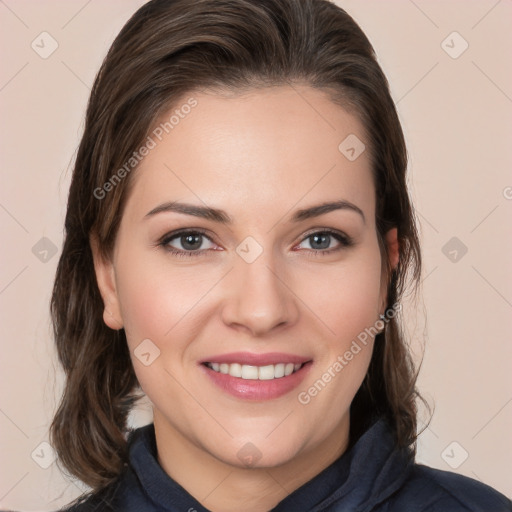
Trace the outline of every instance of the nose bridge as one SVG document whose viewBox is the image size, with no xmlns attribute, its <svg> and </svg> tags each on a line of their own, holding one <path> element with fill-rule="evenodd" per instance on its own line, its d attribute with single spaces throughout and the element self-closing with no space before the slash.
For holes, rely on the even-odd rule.
<svg viewBox="0 0 512 512">
<path fill-rule="evenodd" d="M 293 322 L 297 313 L 293 295 L 283 281 L 286 277 L 281 262 L 270 248 L 263 250 L 250 241 L 241 243 L 235 256 L 234 268 L 230 275 L 228 300 L 224 308 L 223 315 L 225 323 L 243 325 L 255 334 L 262 334 L 281 324 Z M 261 252 L 254 260 L 255 252 Z"/>
</svg>

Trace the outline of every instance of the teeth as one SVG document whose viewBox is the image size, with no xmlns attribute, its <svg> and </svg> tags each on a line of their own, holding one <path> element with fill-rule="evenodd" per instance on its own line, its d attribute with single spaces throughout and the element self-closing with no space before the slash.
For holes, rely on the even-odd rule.
<svg viewBox="0 0 512 512">
<path fill-rule="evenodd" d="M 253 378 L 257 378 L 260 380 L 271 380 L 275 378 L 275 374 L 274 365 L 267 365 L 269 366 L 253 367 L 249 366 L 248 368 L 254 368 L 256 371 L 256 377 L 251 377 Z"/>
<path fill-rule="evenodd" d="M 281 363 L 274 365 L 258 366 L 246 365 L 242 365 L 238 363 L 226 364 L 228 363 L 206 363 L 209 368 L 217 372 L 224 374 L 228 374 L 231 376 L 249 380 L 270 380 L 290 375 L 298 370 L 302 367 L 302 364 L 285 363 Z"/>
<path fill-rule="evenodd" d="M 238 377 L 242 377 L 242 365 L 241 365 L 237 363 L 233 363 L 235 364 L 227 365 L 229 367 L 228 372 L 231 376 Z"/>
<path fill-rule="evenodd" d="M 276 378 L 280 378 L 284 376 L 285 374 L 285 364 L 281 363 L 274 366 L 274 377 Z"/>
<path fill-rule="evenodd" d="M 259 378 L 259 374 L 258 367 L 254 366 L 244 365 L 242 365 L 241 370 L 241 377 L 244 379 L 257 379 Z"/>
</svg>

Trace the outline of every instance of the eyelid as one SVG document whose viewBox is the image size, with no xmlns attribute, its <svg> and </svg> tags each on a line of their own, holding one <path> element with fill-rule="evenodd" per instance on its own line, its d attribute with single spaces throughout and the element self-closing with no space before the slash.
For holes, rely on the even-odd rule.
<svg viewBox="0 0 512 512">
<path fill-rule="evenodd" d="M 302 236 L 302 240 L 303 240 L 314 234 L 321 233 L 326 233 L 338 235 L 348 240 L 352 240 L 352 238 L 342 230 L 337 229 L 324 226 L 319 226 L 312 228 L 305 232 Z"/>
<path fill-rule="evenodd" d="M 161 247 L 173 255 L 200 256 L 216 249 L 204 249 L 191 251 L 187 251 L 180 249 L 170 248 L 168 245 L 171 241 L 183 235 L 192 233 L 202 235 L 215 245 L 220 245 L 215 242 L 214 238 L 207 229 L 187 227 L 175 230 L 167 233 L 158 240 L 156 246 Z M 352 237 L 337 229 L 327 227 L 317 226 L 302 234 L 300 240 L 293 246 L 294 248 L 301 244 L 315 234 L 327 234 L 333 237 L 339 242 L 340 246 L 328 249 L 307 249 L 307 252 L 317 255 L 326 255 L 354 245 L 354 241 Z"/>
<path fill-rule="evenodd" d="M 169 232 L 160 237 L 156 244 L 157 245 L 163 245 L 167 244 L 172 240 L 176 239 L 182 235 L 191 233 L 200 234 L 207 238 L 216 245 L 218 245 L 215 241 L 211 233 L 207 230 L 203 228 L 182 228 L 174 231 Z M 188 252 L 201 252 L 199 251 L 185 251 Z"/>
<path fill-rule="evenodd" d="M 302 235 L 300 240 L 294 247 L 301 244 L 305 241 L 312 236 L 316 234 L 328 234 L 334 238 L 340 243 L 342 247 L 320 250 L 322 249 L 309 249 L 309 253 L 310 252 L 317 254 L 322 253 L 327 254 L 331 252 L 334 252 L 344 247 L 346 248 L 354 245 L 354 239 L 350 236 L 344 232 L 337 229 L 325 227 L 317 227 L 313 228 Z"/>
</svg>

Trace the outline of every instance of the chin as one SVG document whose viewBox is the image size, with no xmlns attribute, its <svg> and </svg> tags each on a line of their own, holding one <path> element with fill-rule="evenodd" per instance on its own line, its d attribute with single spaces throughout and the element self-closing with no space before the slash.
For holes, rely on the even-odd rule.
<svg viewBox="0 0 512 512">
<path fill-rule="evenodd" d="M 239 468 L 246 468 L 250 469 L 275 467 L 283 465 L 293 460 L 299 454 L 304 440 L 291 438 L 290 435 L 284 436 L 274 436 L 271 434 L 266 437 L 260 434 L 252 436 L 246 434 L 241 437 L 236 437 L 229 442 L 224 447 L 219 449 L 219 444 L 212 447 L 205 447 L 214 457 L 229 465 Z"/>
<path fill-rule="evenodd" d="M 277 448 L 268 443 L 264 446 L 259 447 L 249 441 L 243 444 L 238 448 L 234 457 L 222 458 L 223 462 L 232 466 L 243 469 L 261 469 L 278 467 L 286 464 L 290 462 L 295 458 L 297 454 L 295 449 L 286 449 L 286 447 L 281 447 Z"/>
</svg>

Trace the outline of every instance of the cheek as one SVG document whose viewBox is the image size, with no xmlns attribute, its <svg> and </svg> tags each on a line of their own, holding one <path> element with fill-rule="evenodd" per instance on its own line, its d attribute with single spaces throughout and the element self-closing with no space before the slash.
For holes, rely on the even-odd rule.
<svg viewBox="0 0 512 512">
<path fill-rule="evenodd" d="M 372 356 L 374 331 L 372 329 L 379 318 L 380 286 L 381 279 L 380 266 L 380 254 L 374 246 L 372 250 L 358 252 L 358 257 L 347 261 L 347 265 L 334 268 L 323 286 L 319 287 L 311 309 L 320 312 L 319 316 L 324 324 L 328 326 L 330 334 L 323 345 L 316 369 L 301 389 L 297 399 L 303 408 L 303 422 L 301 428 L 315 431 L 315 436 L 321 438 L 333 431 L 347 412 L 353 399 L 364 379 Z M 318 418 L 322 418 L 322 422 L 318 424 Z"/>
<path fill-rule="evenodd" d="M 309 410 L 325 417 L 325 428 L 331 428 L 339 419 L 339 415 L 347 410 L 365 375 L 372 356 L 374 328 L 379 316 L 380 291 L 381 277 L 380 266 L 381 260 L 376 241 L 374 246 L 369 244 L 367 249 L 358 251 L 357 257 L 347 258 L 346 263 L 332 268 L 320 282 L 317 278 L 317 292 L 312 297 L 311 309 L 317 313 L 325 327 L 322 331 L 329 333 L 322 348 L 317 367 L 309 382 L 312 387 L 303 390 L 305 394 L 301 403 L 305 404 L 311 402 Z"/>
<path fill-rule="evenodd" d="M 172 266 L 162 257 L 150 257 L 141 251 L 139 255 L 132 251 L 129 256 L 125 256 L 117 262 L 118 275 L 117 286 L 121 312 L 129 344 L 132 346 L 147 338 L 162 341 L 173 338 L 175 334 L 185 323 L 190 329 L 189 315 L 195 312 L 201 300 L 212 286 L 213 281 L 206 279 L 191 267 Z"/>
<path fill-rule="evenodd" d="M 305 301 L 323 325 L 330 338 L 337 343 L 340 349 L 363 330 L 376 322 L 380 313 L 381 277 L 380 266 L 380 254 L 375 242 L 375 247 L 371 246 L 364 250 L 359 251 L 344 262 L 333 266 L 323 268 L 320 273 L 311 268 L 302 274 L 300 296 L 307 297 Z"/>
<path fill-rule="evenodd" d="M 126 251 L 116 264 L 118 278 L 116 282 L 122 318 L 134 369 L 140 385 L 152 400 L 158 402 L 161 391 L 171 392 L 177 398 L 180 394 L 180 389 L 174 387 L 174 382 L 166 369 L 175 375 L 175 368 L 183 366 L 189 344 L 199 333 L 203 322 L 197 321 L 202 307 L 201 299 L 214 284 L 205 279 L 198 279 L 198 273 L 184 267 L 172 266 L 163 258 L 151 257 L 141 251 L 139 255 L 132 248 L 131 252 Z M 141 354 L 150 354 L 145 360 Z"/>
</svg>

